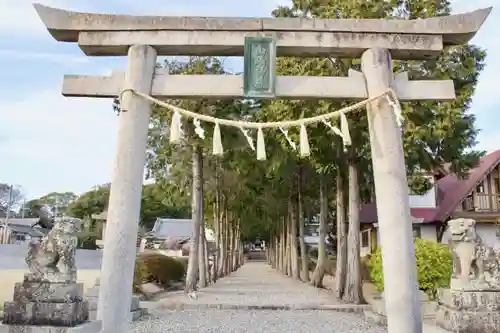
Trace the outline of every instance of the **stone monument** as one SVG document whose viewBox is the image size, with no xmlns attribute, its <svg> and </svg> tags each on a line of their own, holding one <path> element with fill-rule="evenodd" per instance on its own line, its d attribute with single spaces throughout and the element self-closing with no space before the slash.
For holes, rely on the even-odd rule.
<svg viewBox="0 0 500 333">
<path fill-rule="evenodd" d="M 80 230 L 81 220 L 73 218 L 55 219 L 53 227 L 49 233 L 42 238 L 40 242 L 34 240 L 29 243 L 29 249 L 26 261 L 30 272 L 24 275 L 24 281 L 15 284 L 13 301 L 4 303 L 3 322 L 0 326 L 0 333 L 42 332 L 46 333 L 83 332 L 100 332 L 100 321 L 89 322 L 89 311 L 87 301 L 83 299 L 83 284 L 76 282 L 75 254 L 77 245 L 77 238 L 76 233 Z"/>
<path fill-rule="evenodd" d="M 439 291 L 438 300 L 439 305 L 436 316 L 436 323 L 442 328 L 459 333 L 500 333 L 500 251 L 496 250 L 485 244 L 476 231 L 474 219 L 455 219 L 448 222 L 448 230 L 449 242 L 453 257 L 453 271 L 450 285 L 450 289 L 443 289 Z"/>
</svg>

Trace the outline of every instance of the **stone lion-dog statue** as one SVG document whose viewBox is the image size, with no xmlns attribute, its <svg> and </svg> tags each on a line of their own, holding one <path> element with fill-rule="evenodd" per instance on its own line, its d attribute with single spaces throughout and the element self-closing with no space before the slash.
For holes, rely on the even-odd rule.
<svg viewBox="0 0 500 333">
<path fill-rule="evenodd" d="M 453 258 L 453 270 L 452 279 L 458 279 L 464 282 L 470 282 L 474 279 L 480 283 L 486 283 L 486 278 L 485 273 L 489 273 L 492 261 L 496 261 L 494 266 L 497 266 L 496 254 L 492 247 L 486 245 L 476 231 L 476 222 L 472 219 L 459 218 L 448 221 L 449 243 Z"/>
<path fill-rule="evenodd" d="M 77 232 L 79 232 L 82 224 L 82 220 L 75 218 L 63 218 L 54 220 L 54 225 L 50 232 L 43 237 L 40 242 L 34 240 L 30 240 L 28 254 L 26 260 L 30 273 L 27 279 L 35 281 L 62 282 L 76 282 L 76 277 L 75 254 L 78 243 Z"/>
</svg>

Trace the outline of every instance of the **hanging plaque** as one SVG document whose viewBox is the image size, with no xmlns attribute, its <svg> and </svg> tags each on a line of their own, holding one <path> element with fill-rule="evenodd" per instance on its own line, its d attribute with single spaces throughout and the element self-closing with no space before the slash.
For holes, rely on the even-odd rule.
<svg viewBox="0 0 500 333">
<path fill-rule="evenodd" d="M 246 37 L 244 45 L 244 96 L 248 98 L 275 98 L 276 67 L 276 40 L 272 37 Z"/>
</svg>

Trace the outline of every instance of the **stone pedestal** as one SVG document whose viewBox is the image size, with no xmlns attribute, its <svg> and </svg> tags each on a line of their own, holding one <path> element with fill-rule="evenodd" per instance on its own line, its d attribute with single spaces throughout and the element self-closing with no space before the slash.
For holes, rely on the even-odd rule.
<svg viewBox="0 0 500 333">
<path fill-rule="evenodd" d="M 458 290 L 443 290 L 439 291 L 438 302 L 438 307 L 436 315 L 436 324 L 440 327 L 456 333 L 500 333 L 500 290 L 496 291 L 480 290 L 482 291 Z"/>
<path fill-rule="evenodd" d="M 8 325 L 0 324 L 0 333 L 98 333 L 101 329 L 101 325 L 100 321 L 92 321 L 73 327 L 66 327 L 44 326 L 15 325 Z"/>
<path fill-rule="evenodd" d="M 32 281 L 27 274 L 24 281 L 20 283 L 16 283 L 14 290 L 13 301 L 9 302 L 5 302 L 3 312 L 3 325 L 0 326 L 0 332 L 78 332 L 97 332 L 100 330 L 99 323 L 89 323 L 89 311 L 87 301 L 83 299 L 83 284 L 72 282 L 63 282 L 59 283 L 43 281 Z"/>
<path fill-rule="evenodd" d="M 387 325 L 387 313 L 385 305 L 384 293 L 382 293 L 377 297 L 373 297 L 370 302 L 371 308 L 364 310 L 365 317 L 371 321 L 383 325 Z M 430 301 L 428 296 L 423 291 L 419 291 L 419 303 L 421 311 L 422 320 L 434 320 L 437 306 L 435 302 Z"/>
<path fill-rule="evenodd" d="M 87 299 L 89 307 L 89 316 L 90 320 L 96 320 L 97 316 L 98 301 L 100 284 L 100 279 L 97 279 L 95 286 L 87 290 L 85 294 L 85 298 Z M 130 321 L 135 321 L 147 314 L 147 309 L 140 309 L 140 298 L 135 295 L 132 296 L 130 313 L 128 319 Z"/>
</svg>

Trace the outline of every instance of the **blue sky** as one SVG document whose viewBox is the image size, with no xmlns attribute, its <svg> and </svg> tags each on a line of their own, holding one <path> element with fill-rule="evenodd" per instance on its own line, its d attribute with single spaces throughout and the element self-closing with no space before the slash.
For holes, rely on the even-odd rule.
<svg viewBox="0 0 500 333">
<path fill-rule="evenodd" d="M 110 181 L 116 141 L 117 116 L 113 113 L 110 100 L 99 99 L 65 98 L 60 94 L 63 74 L 108 74 L 112 69 L 125 68 L 126 58 L 114 58 L 86 57 L 75 44 L 58 43 L 51 38 L 32 7 L 30 0 L 0 0 L 0 60 L 2 71 L 0 79 L 0 181 L 22 185 L 28 198 L 37 197 L 52 191 L 71 191 L 82 193 L 94 185 Z M 73 0 L 40 0 L 44 5 L 79 11 L 132 14 L 215 16 L 268 16 L 276 4 L 288 2 L 283 0 L 170 0 L 166 1 L 154 0 L 143 1 L 119 0 L 100 1 L 96 0 L 79 1 Z M 500 132 L 495 131 L 500 103 L 494 96 L 495 81 L 500 73 L 500 63 L 492 60 L 500 58 L 500 43 L 493 43 L 495 30 L 500 28 L 500 9 L 496 9 L 472 42 L 488 50 L 487 67 L 482 75 L 474 100 L 473 111 L 477 116 L 477 126 L 482 129 L 479 148 L 490 151 L 500 149 Z M 495 4 L 500 0 L 452 0 L 455 12 L 465 12 Z"/>
</svg>

